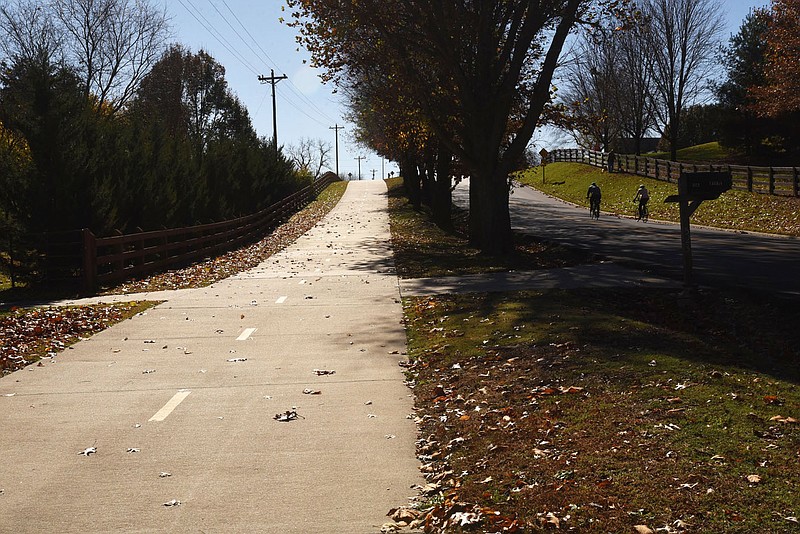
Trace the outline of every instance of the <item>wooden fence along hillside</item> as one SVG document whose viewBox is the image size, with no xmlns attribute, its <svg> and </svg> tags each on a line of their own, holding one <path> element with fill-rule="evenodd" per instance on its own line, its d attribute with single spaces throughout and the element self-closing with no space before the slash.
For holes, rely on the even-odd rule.
<svg viewBox="0 0 800 534">
<path fill-rule="evenodd" d="M 642 176 L 668 182 L 677 183 L 679 175 L 684 172 L 730 171 L 733 181 L 733 188 L 757 193 L 786 196 L 800 196 L 800 167 L 756 167 L 722 164 L 677 162 L 624 154 L 615 154 L 613 170 Z M 578 162 L 608 169 L 608 153 L 579 149 L 556 149 L 548 155 L 548 162 Z"/>
<path fill-rule="evenodd" d="M 328 173 L 310 185 L 257 213 L 232 220 L 181 228 L 153 231 L 99 238 L 94 236 L 90 230 L 83 229 L 83 283 L 85 291 L 93 291 L 100 286 L 141 276 L 206 258 L 258 240 L 316 198 L 318 194 L 330 184 L 339 179 L 334 173 Z"/>
</svg>

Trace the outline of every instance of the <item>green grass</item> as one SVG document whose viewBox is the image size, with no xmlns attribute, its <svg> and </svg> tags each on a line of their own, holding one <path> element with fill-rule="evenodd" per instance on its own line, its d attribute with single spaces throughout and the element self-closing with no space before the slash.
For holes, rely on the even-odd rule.
<svg viewBox="0 0 800 534">
<path fill-rule="evenodd" d="M 716 141 L 677 150 L 677 161 L 704 162 L 715 162 L 732 160 L 736 154 L 730 150 L 722 146 Z M 660 159 L 670 159 L 670 152 L 656 152 L 643 155 L 645 156 Z"/>
<path fill-rule="evenodd" d="M 666 196 L 677 194 L 677 185 L 626 173 L 604 173 L 600 168 L 578 163 L 551 163 L 544 169 L 546 183 L 542 183 L 542 171 L 540 167 L 519 173 L 518 178 L 521 182 L 551 195 L 588 208 L 586 192 L 590 183 L 594 181 L 601 187 L 602 193 L 601 211 L 623 216 L 635 217 L 636 205 L 632 201 L 639 184 L 645 184 L 651 193 L 649 205 L 650 219 L 679 222 L 679 211 L 676 203 L 664 204 Z M 718 199 L 704 202 L 692 217 L 692 223 L 730 229 L 800 236 L 800 199 L 730 190 Z"/>
</svg>

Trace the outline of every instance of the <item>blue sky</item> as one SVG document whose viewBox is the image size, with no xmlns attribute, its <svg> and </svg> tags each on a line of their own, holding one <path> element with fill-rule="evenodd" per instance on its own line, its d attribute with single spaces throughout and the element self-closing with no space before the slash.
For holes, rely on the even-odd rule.
<svg viewBox="0 0 800 534">
<path fill-rule="evenodd" d="M 258 75 L 269 76 L 272 68 L 276 75 L 286 75 L 288 79 L 277 83 L 277 123 L 279 144 L 285 145 L 296 144 L 300 138 L 322 139 L 334 146 L 335 132 L 330 128 L 337 124 L 346 128 L 339 132 L 339 173 L 358 175 L 358 157 L 366 157 L 361 162 L 361 174 L 364 179 L 371 179 L 374 169 L 376 178 L 398 168 L 389 162 L 383 162 L 377 155 L 357 146 L 351 139 L 352 126 L 344 120 L 345 108 L 331 85 L 323 85 L 314 71 L 306 63 L 310 55 L 295 42 L 296 31 L 280 22 L 280 17 L 290 18 L 288 11 L 282 11 L 283 0 L 172 0 L 165 4 L 172 21 L 174 40 L 196 52 L 202 47 L 226 68 L 226 78 L 230 87 L 249 110 L 254 126 L 260 135 L 272 137 L 272 105 L 270 84 L 259 83 Z M 729 25 L 728 34 L 737 32 L 742 20 L 751 8 L 767 5 L 769 0 L 735 0 L 722 3 Z M 331 151 L 331 166 L 335 165 Z"/>
</svg>

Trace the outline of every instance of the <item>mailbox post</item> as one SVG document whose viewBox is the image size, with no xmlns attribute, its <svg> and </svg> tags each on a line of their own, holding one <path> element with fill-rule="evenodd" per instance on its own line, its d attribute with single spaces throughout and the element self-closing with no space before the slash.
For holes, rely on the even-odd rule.
<svg viewBox="0 0 800 534">
<path fill-rule="evenodd" d="M 542 184 L 546 183 L 545 180 L 545 168 L 548 161 L 549 152 L 544 148 L 542 148 L 542 149 L 539 153 L 539 154 L 541 158 L 542 174 L 543 180 Z"/>
<path fill-rule="evenodd" d="M 680 214 L 681 238 L 684 267 L 684 286 L 689 287 L 693 286 L 692 262 L 690 224 L 690 218 L 703 201 L 716 199 L 724 192 L 732 188 L 732 178 L 730 172 L 695 172 L 693 173 L 681 173 L 678 182 L 678 195 L 672 195 L 666 198 L 665 202 L 678 202 Z"/>
</svg>

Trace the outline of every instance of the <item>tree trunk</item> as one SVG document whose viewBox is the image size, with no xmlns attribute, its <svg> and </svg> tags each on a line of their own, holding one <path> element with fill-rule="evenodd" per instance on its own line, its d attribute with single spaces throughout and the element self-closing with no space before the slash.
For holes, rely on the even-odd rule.
<svg viewBox="0 0 800 534">
<path fill-rule="evenodd" d="M 499 255 L 508 253 L 513 250 L 513 242 L 510 223 L 508 178 L 504 176 L 498 176 L 488 173 L 484 176 L 472 176 L 470 183 L 470 242 L 486 254 Z"/>
<path fill-rule="evenodd" d="M 452 197 L 451 184 L 452 154 L 445 147 L 440 147 L 437 158 L 436 171 L 436 176 L 434 184 L 433 201 L 431 205 L 434 221 L 439 227 L 448 230 L 452 230 Z"/>
<path fill-rule="evenodd" d="M 421 196 L 420 179 L 418 173 L 418 169 L 416 164 L 412 158 L 405 158 L 400 165 L 400 171 L 402 176 L 405 189 L 410 202 L 415 209 L 420 209 L 421 205 Z"/>
</svg>

